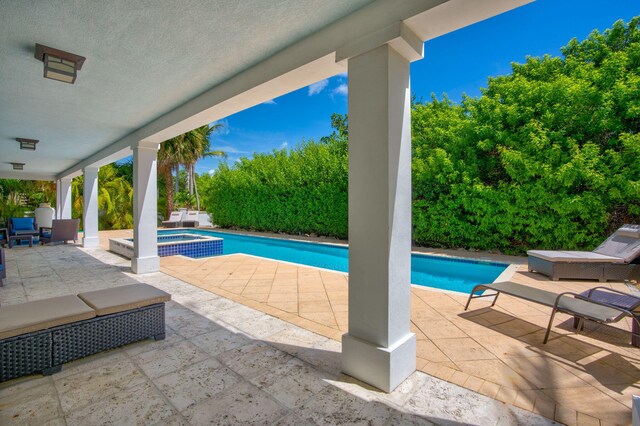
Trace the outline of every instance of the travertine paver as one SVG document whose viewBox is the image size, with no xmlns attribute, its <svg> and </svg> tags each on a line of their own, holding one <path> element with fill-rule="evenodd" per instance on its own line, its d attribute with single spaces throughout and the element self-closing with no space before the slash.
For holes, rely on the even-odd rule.
<svg viewBox="0 0 640 426">
<path fill-rule="evenodd" d="M 412 330 L 418 337 L 418 366 L 419 370 L 506 403 L 513 403 L 525 409 L 571 424 L 577 424 L 580 418 L 586 425 L 594 418 L 605 423 L 624 424 L 630 421 L 631 392 L 640 385 L 640 350 L 629 345 L 630 318 L 612 328 L 589 324 L 583 334 L 577 336 L 571 328 L 571 318 L 558 314 L 549 344 L 541 344 L 549 317 L 549 308 L 502 295 L 493 309 L 486 300 L 473 300 L 469 311 L 463 311 L 467 295 L 434 291 L 414 286 L 412 290 Z M 164 272 L 194 285 L 338 341 L 348 329 L 348 274 L 243 255 L 231 255 L 222 257 L 195 260 L 182 257 L 163 258 L 161 264 Z M 550 281 L 539 275 L 527 272 L 522 265 L 513 277 L 514 281 L 553 291 L 581 291 L 600 284 L 595 282 Z M 629 291 L 624 283 L 607 283 L 611 287 Z M 241 318 L 234 322 L 237 327 L 243 327 Z"/>
<path fill-rule="evenodd" d="M 61 372 L 49 377 L 34 375 L 0 384 L 0 425 L 26 424 L 49 425 L 80 424 L 289 424 L 444 424 L 481 419 L 486 424 L 546 424 L 545 419 L 417 371 L 392 394 L 384 394 L 340 373 L 340 342 L 275 317 L 273 313 L 240 304 L 163 273 L 138 276 L 130 274 L 129 261 L 100 249 L 83 249 L 69 245 L 8 249 L 8 278 L 6 287 L 0 287 L 1 304 L 14 304 L 38 298 L 44 294 L 59 295 L 144 281 L 171 293 L 174 300 L 166 305 L 167 337 L 164 341 L 147 340 L 65 364 Z M 320 286 L 328 287 L 322 276 L 309 272 L 313 284 L 300 286 L 316 293 Z M 270 270 L 278 276 L 278 266 L 270 265 L 261 269 L 261 281 Z M 228 276 L 241 261 L 221 268 Z M 337 280 L 333 290 L 343 291 L 344 281 Z M 440 405 L 428 401 L 432 396 L 441 399 Z M 301 318 L 307 324 L 316 324 L 312 320 Z M 283 292 L 290 282 L 277 288 Z M 328 292 L 328 298 L 333 307 L 332 294 Z M 341 331 L 327 326 L 324 330 Z M 539 400 L 543 401 L 544 393 L 540 392 Z"/>
</svg>

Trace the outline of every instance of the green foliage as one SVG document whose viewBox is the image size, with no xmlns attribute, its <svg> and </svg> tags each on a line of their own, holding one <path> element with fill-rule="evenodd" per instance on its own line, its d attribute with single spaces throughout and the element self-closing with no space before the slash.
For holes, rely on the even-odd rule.
<svg viewBox="0 0 640 426">
<path fill-rule="evenodd" d="M 11 217 L 22 217 L 26 213 L 32 211 L 42 203 L 51 203 L 55 204 L 55 185 L 53 182 L 41 181 L 27 181 L 15 179 L 0 179 L 0 227 L 6 227 L 7 219 Z"/>
<path fill-rule="evenodd" d="M 213 216 L 215 223 L 227 227 L 235 227 L 291 233 L 315 233 L 343 238 L 347 236 L 347 143 L 337 133 L 320 143 L 306 142 L 289 151 L 283 150 L 275 151 L 271 154 L 256 154 L 252 160 L 244 159 L 231 167 L 226 164 L 221 165 L 212 177 L 207 178 L 203 188 L 207 209 Z"/>
<path fill-rule="evenodd" d="M 528 248 L 592 249 L 608 234 L 624 222 L 640 222 L 640 31 L 637 17 L 627 25 L 620 21 L 603 33 L 594 32 L 583 42 L 572 40 L 563 50 L 564 58 L 528 58 L 525 64 L 513 64 L 512 75 L 489 79 L 488 87 L 478 99 L 466 98 L 460 106 L 446 100 L 414 105 L 413 120 L 414 238 L 418 244 L 442 247 L 464 247 L 521 253 Z"/>
<path fill-rule="evenodd" d="M 453 248 L 460 247 L 518 253 L 530 248 L 565 249 L 591 249 L 622 223 L 640 223 L 640 17 L 626 24 L 620 21 L 603 33 L 595 31 L 584 41 L 573 40 L 562 49 L 563 57 L 528 58 L 525 64 L 513 64 L 513 74 L 490 79 L 480 98 L 465 98 L 461 104 L 434 98 L 429 102 L 412 102 L 413 150 L 413 239 L 417 245 Z M 222 165 L 213 177 L 200 177 L 208 208 L 218 225 L 294 233 L 314 233 L 347 237 L 347 150 L 348 124 L 345 116 L 334 114 L 331 119 L 335 132 L 318 143 L 308 142 L 289 152 L 279 150 L 267 155 L 261 154 L 232 166 Z"/>
<path fill-rule="evenodd" d="M 127 163 L 119 165 L 114 163 L 101 167 L 98 173 L 98 190 L 99 230 L 118 229 L 129 229 L 133 227 L 133 189 L 131 180 L 131 166 Z M 72 179 L 72 217 L 82 219 L 83 214 L 83 175 Z"/>
</svg>

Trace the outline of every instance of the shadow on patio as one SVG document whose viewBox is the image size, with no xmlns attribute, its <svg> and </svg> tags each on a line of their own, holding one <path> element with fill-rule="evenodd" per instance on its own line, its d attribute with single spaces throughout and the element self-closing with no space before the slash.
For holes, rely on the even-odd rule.
<svg viewBox="0 0 640 426">
<path fill-rule="evenodd" d="M 35 375 L 0 384 L 0 424 L 95 424 L 108 422 L 114 424 L 239 424 L 459 424 L 521 424 L 541 421 L 529 413 L 417 372 L 391 395 L 383 393 L 340 373 L 340 343 L 195 287 L 161 273 L 142 276 L 144 281 L 171 293 L 174 300 L 166 305 L 167 339 L 156 342 L 148 340 L 65 364 L 61 372 L 48 377 Z M 7 286 L 0 289 L 1 303 L 12 304 L 48 297 L 137 282 L 140 277 L 127 273 L 127 261 L 101 249 L 86 250 L 69 245 L 17 249 L 8 252 L 9 274 Z"/>
<path fill-rule="evenodd" d="M 493 398 L 568 424 L 583 424 L 600 421 L 621 424 L 630 422 L 631 394 L 636 391 L 640 377 L 637 348 L 629 346 L 628 321 L 619 325 L 622 329 L 588 326 L 584 334 L 578 335 L 570 328 L 569 316 L 558 315 L 551 340 L 547 345 L 541 344 L 549 317 L 549 309 L 502 295 L 495 308 L 488 308 L 489 302 L 476 300 L 468 312 L 464 312 L 465 295 L 435 291 L 414 286 L 412 290 L 412 329 L 418 337 L 418 370 Z M 176 257 L 162 259 L 162 271 L 217 295 L 228 298 L 337 341 L 348 328 L 347 278 L 345 274 L 241 255 L 231 255 L 223 257 L 197 260 Z M 553 282 L 516 272 L 513 280 L 553 291 L 582 290 L 596 284 L 586 282 Z M 615 287 L 623 284 L 609 283 Z"/>
</svg>

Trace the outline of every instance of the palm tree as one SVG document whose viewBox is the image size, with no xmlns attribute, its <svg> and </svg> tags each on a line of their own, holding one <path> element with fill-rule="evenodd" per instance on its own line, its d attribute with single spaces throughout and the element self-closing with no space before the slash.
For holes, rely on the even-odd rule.
<svg viewBox="0 0 640 426">
<path fill-rule="evenodd" d="M 174 202 L 173 199 L 174 194 L 172 180 L 172 174 L 173 168 L 179 164 L 179 157 L 178 153 L 182 144 L 182 134 L 180 136 L 170 139 L 162 143 L 158 155 L 158 171 L 160 175 L 164 176 L 165 180 L 166 198 L 166 217 L 168 217 L 172 211 Z M 176 183 L 179 177 L 176 174 Z"/>
<path fill-rule="evenodd" d="M 212 125 L 205 125 L 168 140 L 162 143 L 158 156 L 158 167 L 159 171 L 165 178 L 165 186 L 167 195 L 167 217 L 173 208 L 173 197 L 174 193 L 172 181 L 173 177 L 172 172 L 175 167 L 176 171 L 176 192 L 178 189 L 178 172 L 180 163 L 185 166 L 187 173 L 187 188 L 190 194 L 195 194 L 197 209 L 200 210 L 200 202 L 195 178 L 194 167 L 196 162 L 200 159 L 209 156 L 227 156 L 223 151 L 210 151 L 210 137 L 213 132 L 221 128 L 223 124 L 216 124 Z"/>
<path fill-rule="evenodd" d="M 200 202 L 194 170 L 195 164 L 199 159 L 210 156 L 227 156 L 223 151 L 210 151 L 210 138 L 211 134 L 223 126 L 220 124 L 213 124 L 200 127 L 184 135 L 184 148 L 182 162 L 185 166 L 187 170 L 187 184 L 190 195 L 195 193 L 197 209 L 200 210 Z"/>
</svg>

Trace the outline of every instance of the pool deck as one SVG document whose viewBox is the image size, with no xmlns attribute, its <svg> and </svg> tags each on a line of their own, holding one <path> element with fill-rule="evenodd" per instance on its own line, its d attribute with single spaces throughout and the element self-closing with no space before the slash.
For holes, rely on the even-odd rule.
<svg viewBox="0 0 640 426">
<path fill-rule="evenodd" d="M 170 334 L 164 342 L 143 342 L 70 364 L 60 373 L 48 378 L 34 376 L 0 384 L 0 424 L 24 423 L 26 414 L 73 425 L 112 411 L 116 417 L 151 424 L 150 418 L 182 424 L 200 424 L 206 411 L 232 409 L 234 398 L 246 398 L 249 388 L 266 398 L 258 403 L 262 412 L 277 412 L 261 423 L 296 424 L 335 424 L 359 420 L 382 424 L 436 424 L 452 422 L 483 424 L 537 424 L 544 419 L 525 413 L 532 412 L 565 424 L 630 424 L 631 393 L 640 393 L 640 349 L 629 346 L 629 334 L 612 327 L 591 327 L 581 336 L 570 331 L 570 318 L 558 315 L 550 343 L 541 345 L 549 309 L 502 295 L 494 309 L 481 299 L 473 301 L 469 312 L 462 311 L 467 296 L 412 287 L 412 328 L 418 337 L 418 370 L 400 389 L 387 396 L 339 373 L 340 336 L 348 329 L 348 276 L 342 273 L 241 255 L 194 260 L 178 256 L 161 259 L 162 273 L 135 276 L 129 273 L 128 261 L 100 249 L 87 250 L 69 246 L 7 249 L 7 261 L 18 266 L 9 270 L 8 286 L 0 289 L 1 303 L 6 304 L 143 280 L 171 292 L 174 299 L 166 313 Z M 519 266 L 512 280 L 554 291 L 580 291 L 599 284 L 592 282 L 551 282 Z M 28 409 L 39 397 L 55 406 L 47 417 Z M 197 375 L 219 391 L 215 399 L 195 381 Z M 146 402 L 124 400 L 131 389 L 144 393 Z M 108 237 L 130 236 L 130 231 L 100 232 L 103 244 Z M 291 400 L 291 389 L 305 389 L 305 401 Z M 139 418 L 134 404 L 143 404 L 139 411 L 147 417 Z M 608 283 L 614 288 L 627 289 L 623 283 Z M 227 392 L 224 378 L 235 383 Z M 630 329 L 629 321 L 621 323 L 619 328 Z M 222 368 L 230 377 L 216 376 Z M 51 269 L 59 279 L 51 282 Z M 72 399 L 83 394 L 82 402 Z M 299 373 L 290 378 L 292 369 Z"/>
</svg>

